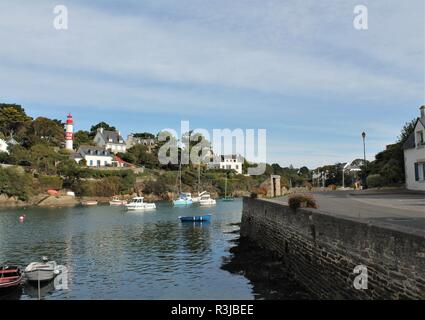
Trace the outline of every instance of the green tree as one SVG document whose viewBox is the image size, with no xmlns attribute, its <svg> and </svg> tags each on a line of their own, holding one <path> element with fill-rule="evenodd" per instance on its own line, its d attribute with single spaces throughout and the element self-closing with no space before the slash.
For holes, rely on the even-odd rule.
<svg viewBox="0 0 425 320">
<path fill-rule="evenodd" d="M 107 123 L 102 121 L 95 125 L 91 127 L 90 131 L 90 135 L 92 138 L 96 135 L 97 131 L 97 129 L 102 128 L 105 130 L 112 131 L 116 131 L 116 128 L 113 126 L 111 126 Z"/>
<path fill-rule="evenodd" d="M 400 160 L 396 159 L 390 159 L 389 161 L 385 163 L 385 164 L 380 171 L 380 173 L 385 179 L 388 183 L 400 183 L 401 177 L 404 177 L 404 168 Z"/>
<path fill-rule="evenodd" d="M 157 168 L 159 167 L 159 163 L 158 159 L 156 155 L 149 152 L 148 147 L 143 145 L 136 145 L 129 149 L 128 149 L 126 154 L 121 154 L 122 159 L 128 162 L 132 163 L 136 165 L 142 165 L 147 167 L 148 168 Z"/>
<path fill-rule="evenodd" d="M 137 138 L 148 139 L 155 139 L 155 135 L 151 133 L 147 132 L 142 132 L 144 133 L 136 133 L 132 135 Z"/>
<path fill-rule="evenodd" d="M 0 152 L 0 163 L 4 163 L 5 164 L 9 163 L 9 154 L 5 152 Z"/>
<path fill-rule="evenodd" d="M 52 147 L 44 143 L 40 143 L 33 146 L 29 149 L 27 149 L 19 145 L 15 145 L 10 148 L 9 163 L 12 164 L 30 167 L 40 173 L 49 174 L 57 174 L 57 165 L 62 161 L 68 159 L 69 155 L 65 152 L 57 151 Z"/>
<path fill-rule="evenodd" d="M 0 106 L 0 130 L 5 136 L 9 136 L 15 134 L 20 136 L 24 136 L 27 128 L 31 122 L 32 119 L 26 114 L 24 109 L 20 105 L 14 104 L 3 104 L 3 102 Z"/>
<path fill-rule="evenodd" d="M 64 130 L 62 126 L 57 121 L 53 120 L 43 117 L 38 117 L 32 122 L 29 128 L 27 136 L 25 140 L 27 141 L 26 145 L 31 146 L 39 143 L 44 142 L 48 144 L 56 146 L 60 146 L 64 140 Z"/>
<path fill-rule="evenodd" d="M 9 146 L 9 153 L 8 162 L 9 164 L 25 166 L 31 166 L 32 162 L 32 158 L 31 153 L 28 149 L 25 148 L 20 145 Z"/>
<path fill-rule="evenodd" d="M 417 120 L 415 119 L 409 122 L 405 123 L 405 124 L 402 129 L 397 141 L 399 143 L 404 144 L 404 143 L 413 132 L 414 131 Z"/>
<path fill-rule="evenodd" d="M 375 156 L 375 160 L 369 164 L 365 170 L 367 175 L 380 175 L 385 182 L 392 184 L 404 183 L 405 178 L 404 165 L 404 154 L 403 145 L 408 138 L 414 131 L 416 120 L 412 120 L 404 125 L 398 138 L 396 143 L 387 146 L 385 150 L 380 152 Z"/>
<path fill-rule="evenodd" d="M 80 131 L 75 132 L 74 137 L 74 148 L 77 149 L 82 145 L 89 145 L 93 144 L 93 139 L 91 135 L 90 136 L 90 132 L 82 130 L 78 130 Z"/>
<path fill-rule="evenodd" d="M 299 173 L 302 175 L 309 175 L 310 171 L 307 167 L 303 166 L 305 167 L 301 167 L 299 170 Z"/>
<path fill-rule="evenodd" d="M 31 166 L 39 172 L 47 174 L 56 174 L 57 172 L 56 167 L 58 163 L 62 160 L 64 160 L 65 156 L 57 152 L 52 148 L 47 145 L 43 144 L 37 144 L 32 146 L 30 150 L 31 158 Z"/>
<path fill-rule="evenodd" d="M 21 200 L 26 201 L 32 195 L 34 191 L 32 187 L 32 176 L 15 168 L 7 168 L 5 169 L 0 167 L 0 194 L 5 194 L 10 197 L 14 196 Z"/>
<path fill-rule="evenodd" d="M 58 164 L 57 169 L 58 174 L 64 178 L 64 186 L 66 187 L 70 187 L 76 183 L 81 178 L 82 170 L 81 165 L 77 164 L 75 160 L 69 159 L 67 159 L 62 161 Z"/>
</svg>

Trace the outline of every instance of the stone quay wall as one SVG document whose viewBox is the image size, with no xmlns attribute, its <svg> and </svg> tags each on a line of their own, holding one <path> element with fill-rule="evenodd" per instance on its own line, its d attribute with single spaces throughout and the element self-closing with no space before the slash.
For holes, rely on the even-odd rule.
<svg viewBox="0 0 425 320">
<path fill-rule="evenodd" d="M 245 197 L 243 203 L 243 211 L 241 227 L 241 237 L 246 237 L 254 241 L 260 246 L 272 252 L 282 260 L 287 271 L 316 296 L 320 299 L 425 299 L 425 236 L 421 233 L 388 226 L 331 215 L 318 210 L 300 209 L 295 211 L 283 204 L 261 199 L 254 199 Z M 355 266 L 363 265 L 367 267 L 367 289 L 356 289 L 353 281 L 361 274 L 354 272 Z"/>
</svg>

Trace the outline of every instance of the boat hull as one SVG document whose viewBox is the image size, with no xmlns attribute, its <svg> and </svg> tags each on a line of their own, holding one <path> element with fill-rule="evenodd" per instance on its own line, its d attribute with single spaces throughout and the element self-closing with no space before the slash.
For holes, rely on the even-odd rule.
<svg viewBox="0 0 425 320">
<path fill-rule="evenodd" d="M 181 222 L 207 222 L 211 220 L 211 215 L 204 215 L 202 216 L 180 216 L 179 218 Z"/>
<path fill-rule="evenodd" d="M 205 201 L 201 200 L 199 201 L 201 202 L 199 202 L 201 206 L 209 206 L 216 205 L 216 200 L 212 199 L 210 199 Z"/>
<path fill-rule="evenodd" d="M 0 283 L 0 290 L 6 290 L 15 288 L 19 286 L 22 282 L 23 277 L 21 274 L 21 276 L 17 278 L 18 279 L 11 281 L 13 280 L 4 283 Z"/>
<path fill-rule="evenodd" d="M 19 267 L 15 266 L 0 266 L 0 289 L 2 292 L 7 290 L 16 288 L 17 287 L 21 284 L 23 279 L 23 275 Z"/>
<path fill-rule="evenodd" d="M 56 275 L 54 271 L 55 270 L 35 270 L 33 271 L 25 272 L 25 275 L 28 281 L 32 282 L 36 282 L 41 281 L 39 282 L 51 281 Z"/>
<path fill-rule="evenodd" d="M 200 199 L 199 197 L 194 197 L 190 200 L 192 200 L 192 203 L 199 203 Z"/>
<path fill-rule="evenodd" d="M 86 206 L 94 206 L 98 205 L 98 202 L 96 201 L 83 201 L 81 204 L 81 205 Z"/>
<path fill-rule="evenodd" d="M 156 209 L 156 205 L 154 204 L 147 204 L 147 203 L 142 206 L 139 206 L 127 205 L 126 208 L 128 211 L 136 211 L 151 210 Z"/>
<path fill-rule="evenodd" d="M 52 279 L 60 272 L 56 271 L 57 265 L 55 261 L 50 261 L 48 262 L 44 262 L 42 263 L 38 262 L 34 262 L 30 264 L 26 267 L 24 271 L 26 279 L 31 282 L 43 282 L 52 280 Z"/>
<path fill-rule="evenodd" d="M 184 199 L 180 199 L 173 201 L 174 206 L 179 206 L 190 205 L 194 202 L 192 200 Z"/>
<path fill-rule="evenodd" d="M 123 206 L 127 204 L 127 202 L 125 201 L 111 201 L 109 202 L 110 206 Z"/>
</svg>

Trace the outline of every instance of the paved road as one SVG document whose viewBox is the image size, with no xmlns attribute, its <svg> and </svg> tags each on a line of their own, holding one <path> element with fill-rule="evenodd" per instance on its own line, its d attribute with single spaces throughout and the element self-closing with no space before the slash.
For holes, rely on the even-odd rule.
<svg viewBox="0 0 425 320">
<path fill-rule="evenodd" d="M 337 191 L 333 192 L 319 192 L 313 194 L 317 201 L 319 206 L 318 210 L 332 214 L 339 215 L 362 220 L 372 220 L 381 221 L 390 224 L 401 225 L 417 229 L 425 230 L 425 194 L 415 194 L 401 191 L 375 192 L 366 191 L 364 192 L 342 191 Z M 287 197 L 273 199 L 273 201 L 283 202 L 287 202 Z"/>
</svg>

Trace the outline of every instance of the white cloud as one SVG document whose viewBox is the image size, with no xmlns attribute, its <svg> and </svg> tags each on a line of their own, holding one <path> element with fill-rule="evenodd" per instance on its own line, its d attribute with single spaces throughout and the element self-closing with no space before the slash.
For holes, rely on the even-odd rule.
<svg viewBox="0 0 425 320">
<path fill-rule="evenodd" d="M 400 73 L 380 72 L 352 61 L 352 57 L 340 57 L 327 53 L 320 55 L 320 50 L 313 45 L 327 46 L 331 44 L 336 50 L 358 52 L 411 71 L 411 64 L 418 65 L 417 56 L 424 53 L 418 43 L 402 37 L 409 33 L 408 39 L 418 39 L 422 32 L 416 32 L 400 23 L 397 42 L 387 36 L 384 30 L 367 33 L 361 41 L 351 28 L 351 12 L 347 12 L 349 6 L 339 5 L 326 7 L 322 4 L 317 7 L 311 2 L 289 1 L 286 5 L 279 2 L 272 2 L 267 6 L 252 2 L 247 6 L 235 1 L 229 8 L 211 4 L 211 11 L 197 9 L 199 3 L 187 1 L 182 5 L 183 10 L 189 10 L 187 14 L 198 14 L 198 20 L 163 20 L 145 15 L 135 16 L 121 15 L 89 9 L 83 6 L 69 5 L 70 17 L 70 31 L 58 32 L 51 27 L 52 13 L 48 1 L 41 4 L 28 3 L 22 11 L 22 6 L 2 4 L 0 24 L 0 38 L 2 42 L 11 44 L 0 49 L 0 60 L 25 70 L 29 64 L 44 67 L 59 72 L 69 70 L 77 73 L 81 79 L 87 78 L 87 73 L 108 75 L 124 82 L 115 84 L 118 90 L 130 79 L 185 85 L 212 85 L 280 94 L 351 96 L 368 100 L 396 99 L 401 100 L 414 98 L 423 93 L 423 82 L 414 81 Z M 79 90 L 87 90 L 91 82 L 95 87 L 104 80 L 90 78 L 84 85 L 77 83 L 66 89 L 78 94 Z M 391 19 L 400 7 L 403 19 L 405 13 L 404 4 L 390 11 L 375 6 Z M 336 30 L 331 35 L 321 32 L 329 32 L 333 23 L 335 29 L 343 27 L 344 32 L 351 32 L 348 37 Z M 218 20 L 231 32 L 224 34 L 218 33 Z M 148 90 L 141 90 L 139 94 L 149 99 Z M 127 90 L 139 91 L 144 85 L 137 85 Z M 267 32 L 279 28 L 271 38 Z M 264 41 L 260 38 L 262 31 L 268 40 Z M 32 86 L 27 86 L 24 91 L 31 93 Z M 375 14 L 379 21 L 385 19 Z M 60 87 L 61 82 L 57 81 L 56 87 Z M 303 41 L 297 40 L 298 35 Z"/>
<path fill-rule="evenodd" d="M 52 27 L 54 1 L 28 1 L 0 2 L 0 97 L 18 103 L 24 101 L 55 106 L 81 106 L 100 110 L 114 109 L 176 115 L 176 119 L 197 113 L 209 118 L 227 114 L 226 122 L 234 118 L 234 127 L 240 127 L 242 121 L 250 127 L 267 124 L 274 141 L 288 129 L 315 134 L 314 146 L 303 136 L 287 146 L 285 150 L 270 147 L 271 157 L 286 162 L 294 160 L 312 163 L 341 161 L 356 154 L 331 136 L 336 131 L 350 144 L 360 129 L 368 132 L 371 150 L 376 151 L 394 139 L 396 120 L 386 124 L 381 123 L 382 115 L 369 107 L 384 109 L 389 104 L 403 113 L 403 108 L 424 102 L 424 0 L 397 1 L 393 0 L 363 1 L 369 8 L 369 31 L 358 32 L 352 27 L 353 9 L 359 1 L 351 0 L 344 1 L 330 0 L 245 1 L 153 0 L 120 2 L 120 6 L 110 7 L 111 1 L 69 1 L 69 31 L 57 31 Z M 315 110 L 315 106 L 308 108 L 296 99 L 319 100 L 323 110 Z M 355 120 L 359 112 L 369 115 L 367 120 L 352 124 L 346 123 Z M 281 106 L 267 101 L 268 96 L 282 100 Z M 334 141 L 335 147 L 329 149 L 319 140 Z M 288 121 L 283 115 L 303 120 L 301 124 Z M 327 126 L 314 126 L 323 117 Z M 247 110 L 255 105 L 257 110 L 250 115 Z M 351 110 L 348 106 L 357 105 L 358 111 Z"/>
</svg>

